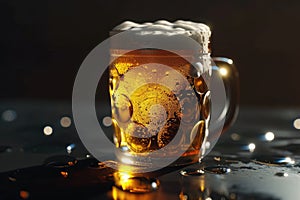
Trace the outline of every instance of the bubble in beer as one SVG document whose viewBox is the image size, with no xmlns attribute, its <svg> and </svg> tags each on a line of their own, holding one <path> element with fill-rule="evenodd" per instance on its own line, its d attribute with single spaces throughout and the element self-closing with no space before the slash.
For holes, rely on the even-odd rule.
<svg viewBox="0 0 300 200">
<path fill-rule="evenodd" d="M 167 118 L 174 117 L 174 113 L 179 114 L 175 112 L 180 111 L 180 106 L 178 100 L 172 91 L 166 87 L 162 85 L 154 83 L 150 83 L 142 86 L 136 89 L 132 95 L 130 96 L 132 101 L 133 107 L 134 112 L 132 118 L 133 120 L 145 125 L 149 129 L 155 128 L 157 127 L 153 127 L 153 120 L 158 121 L 164 122 Z M 157 115 L 153 116 L 154 113 L 157 113 Z"/>
<path fill-rule="evenodd" d="M 158 133 L 164 125 L 166 121 L 167 117 L 167 113 L 165 109 L 162 105 L 158 104 L 155 104 L 150 107 L 149 115 L 150 121 L 147 127 L 151 135 L 154 136 L 158 134 Z"/>
<path fill-rule="evenodd" d="M 174 70 L 170 70 L 172 71 L 167 71 L 167 72 L 163 78 L 159 81 L 161 84 L 166 86 L 171 89 L 174 94 L 180 94 L 181 91 L 186 88 L 185 79 L 184 81 L 183 76 L 178 76 L 178 72 Z"/>
<path fill-rule="evenodd" d="M 177 131 L 179 131 L 180 122 L 180 118 L 176 117 L 172 118 L 170 118 L 167 122 L 163 128 L 159 133 L 157 137 L 157 142 L 159 147 L 161 148 L 169 144 L 171 141 L 176 135 L 177 134 L 181 134 Z"/>
<path fill-rule="evenodd" d="M 135 152 L 139 153 L 143 152 L 148 151 L 149 148 L 151 143 L 151 135 L 150 135 L 148 130 L 144 125 L 137 122 L 133 122 L 129 124 L 126 130 L 126 134 L 125 135 L 127 143 L 130 149 Z"/>
</svg>

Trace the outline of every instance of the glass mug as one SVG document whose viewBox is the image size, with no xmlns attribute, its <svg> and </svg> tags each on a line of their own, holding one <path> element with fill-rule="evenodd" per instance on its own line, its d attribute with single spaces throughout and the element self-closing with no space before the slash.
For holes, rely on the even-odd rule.
<svg viewBox="0 0 300 200">
<path fill-rule="evenodd" d="M 236 112 L 238 97 L 238 74 L 231 60 L 224 58 L 215 58 L 211 60 L 210 55 L 209 42 L 210 30 L 206 25 L 192 22 L 180 21 L 172 23 L 163 20 L 152 23 L 138 24 L 131 22 L 125 22 L 114 29 L 111 34 L 133 29 L 140 31 L 148 31 L 147 34 L 157 33 L 156 28 L 163 34 L 165 28 L 170 33 L 170 27 L 180 27 L 179 31 L 187 31 L 201 29 L 200 35 L 206 36 L 197 41 L 202 45 L 201 55 L 202 71 L 195 68 L 186 58 L 199 58 L 199 53 L 183 49 L 179 50 L 180 55 L 166 50 L 147 48 L 133 50 L 125 53 L 122 49 L 112 46 L 111 51 L 112 62 L 109 68 L 109 88 L 112 111 L 112 123 L 114 130 L 114 142 L 116 146 L 122 153 L 118 158 L 122 163 L 137 166 L 147 165 L 147 158 L 148 154 L 168 146 L 169 151 L 165 153 L 158 153 L 157 156 L 168 158 L 174 156 L 173 153 L 184 147 L 184 153 L 171 165 L 183 165 L 199 161 L 205 153 L 205 143 L 208 136 L 211 117 L 211 93 L 209 86 L 213 70 L 223 69 L 223 78 L 227 99 L 225 122 L 223 130 L 227 128 L 233 120 Z M 180 137 L 175 144 L 171 142 L 176 136 Z"/>
</svg>

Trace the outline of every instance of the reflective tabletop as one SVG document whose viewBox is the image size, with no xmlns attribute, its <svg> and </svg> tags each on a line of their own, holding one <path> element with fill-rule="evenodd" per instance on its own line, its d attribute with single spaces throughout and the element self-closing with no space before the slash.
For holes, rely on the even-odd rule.
<svg viewBox="0 0 300 200">
<path fill-rule="evenodd" d="M 108 166 L 113 162 L 105 159 L 98 161 L 92 157 L 82 144 L 77 134 L 73 123 L 71 111 L 71 104 L 66 102 L 55 102 L 37 101 L 17 102 L 0 102 L 0 109 L 0 199 L 61 199 L 65 198 L 84 199 L 179 199 L 183 200 L 204 199 L 297 199 L 300 195 L 300 108 L 290 108 L 241 107 L 238 118 L 233 126 L 222 135 L 213 150 L 199 163 L 186 166 L 167 168 L 142 176 L 137 179 L 127 177 L 131 184 L 136 185 L 145 190 L 136 191 L 131 187 L 131 192 L 125 191 L 116 185 L 114 177 L 117 172 Z M 110 136 L 109 109 L 100 105 L 98 117 L 102 127 Z"/>
</svg>

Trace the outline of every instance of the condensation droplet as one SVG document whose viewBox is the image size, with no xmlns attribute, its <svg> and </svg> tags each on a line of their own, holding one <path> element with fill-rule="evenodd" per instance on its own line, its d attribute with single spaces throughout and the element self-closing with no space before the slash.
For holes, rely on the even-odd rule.
<svg viewBox="0 0 300 200">
<path fill-rule="evenodd" d="M 123 95 L 117 95 L 115 98 L 115 110 L 116 114 L 115 116 L 118 121 L 124 123 L 129 121 L 130 120 L 133 113 L 133 108 L 132 103 L 128 97 L 126 95 L 122 94 Z"/>
<path fill-rule="evenodd" d="M 202 105 L 201 111 L 202 115 L 203 116 L 205 120 L 209 120 L 210 116 L 210 110 L 211 102 L 211 98 L 210 91 L 208 91 L 205 93 L 205 97 L 204 95 Z"/>
<path fill-rule="evenodd" d="M 197 93 L 202 94 L 204 94 L 207 90 L 208 92 L 208 88 L 202 76 L 198 77 L 200 78 L 195 78 L 194 81 L 194 86 L 197 92 Z"/>
<path fill-rule="evenodd" d="M 180 103 L 182 106 L 182 120 L 184 123 L 193 124 L 197 121 L 199 120 L 199 116 L 200 104 L 196 103 L 196 98 L 194 94 L 187 94 L 180 102 Z"/>
<path fill-rule="evenodd" d="M 205 144 L 205 149 L 210 149 L 211 145 L 211 144 L 208 140 Z M 207 133 L 204 135 L 209 135 Z M 205 130 L 208 131 L 208 129 Z"/>
<path fill-rule="evenodd" d="M 201 147 L 204 140 L 205 132 L 205 124 L 204 120 L 200 120 L 193 128 L 191 132 L 190 139 L 192 142 L 192 147 L 197 150 L 199 150 Z"/>
</svg>

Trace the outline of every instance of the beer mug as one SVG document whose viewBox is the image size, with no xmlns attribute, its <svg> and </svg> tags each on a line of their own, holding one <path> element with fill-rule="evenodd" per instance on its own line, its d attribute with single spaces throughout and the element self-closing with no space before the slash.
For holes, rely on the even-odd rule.
<svg viewBox="0 0 300 200">
<path fill-rule="evenodd" d="M 179 20 L 173 23 L 161 20 L 156 22 L 140 24 L 129 22 L 125 22 L 116 27 L 111 33 L 113 35 L 127 31 L 132 31 L 137 36 L 124 41 L 117 40 L 111 44 L 111 64 L 109 68 L 109 88 L 112 112 L 112 123 L 114 130 L 114 142 L 118 150 L 117 157 L 120 162 L 126 165 L 147 167 L 156 162 L 156 165 L 167 159 L 171 160 L 169 165 L 183 165 L 196 162 L 204 156 L 208 143 L 207 138 L 218 138 L 209 129 L 211 123 L 211 92 L 210 87 L 213 74 L 217 73 L 223 80 L 226 93 L 226 101 L 218 120 L 223 120 L 223 132 L 230 124 L 234 118 L 236 111 L 238 96 L 238 74 L 231 60 L 224 58 L 211 58 L 209 45 L 210 31 L 209 27 L 204 24 Z M 172 45 L 179 43 L 172 51 L 160 48 L 147 47 L 151 42 L 166 43 L 166 39 L 179 35 L 188 38 L 200 45 L 200 50 L 195 51 L 185 46 L 184 42 L 177 40 L 171 40 Z M 119 45 L 124 42 L 131 43 L 144 43 L 140 48 L 127 50 Z M 161 36 L 158 40 L 156 36 Z M 183 48 L 178 50 L 178 46 Z M 147 40 L 139 40 L 142 38 Z"/>
</svg>

